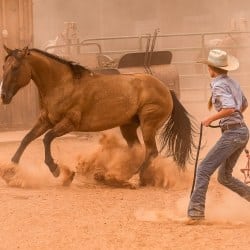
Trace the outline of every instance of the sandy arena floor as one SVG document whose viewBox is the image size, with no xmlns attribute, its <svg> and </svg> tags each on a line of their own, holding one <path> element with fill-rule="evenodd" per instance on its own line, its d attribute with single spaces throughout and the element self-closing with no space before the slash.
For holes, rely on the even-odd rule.
<svg viewBox="0 0 250 250">
<path fill-rule="evenodd" d="M 43 162 L 43 147 L 42 140 L 38 139 L 32 143 L 25 152 L 19 166 L 20 170 L 16 178 L 16 187 L 9 187 L 4 180 L 0 179 L 0 219 L 1 223 L 0 240 L 0 249 L 6 250 L 19 249 L 138 249 L 249 249 L 250 240 L 249 236 L 250 222 L 249 204 L 239 197 L 222 187 L 213 179 L 208 193 L 207 206 L 207 225 L 186 225 L 182 220 L 185 216 L 192 182 L 191 174 L 189 178 L 176 180 L 176 184 L 167 189 L 158 187 L 142 187 L 135 190 L 108 187 L 94 182 L 79 175 L 75 179 L 70 187 L 62 187 L 60 179 L 54 179 L 49 172 Z M 56 140 L 53 146 L 53 154 L 58 161 L 74 169 L 80 156 L 90 154 L 98 147 L 98 134 L 90 137 L 73 134 Z M 0 157 L 1 168 L 8 166 L 11 157 L 24 133 L 20 132 L 2 133 L 0 145 L 1 152 Z M 242 180 L 242 176 L 238 169 L 247 162 L 243 154 L 236 173 Z M 208 140 L 208 145 L 213 138 L 207 134 L 210 130 L 206 130 L 204 135 Z M 201 157 L 207 151 L 206 146 L 201 153 Z"/>
</svg>

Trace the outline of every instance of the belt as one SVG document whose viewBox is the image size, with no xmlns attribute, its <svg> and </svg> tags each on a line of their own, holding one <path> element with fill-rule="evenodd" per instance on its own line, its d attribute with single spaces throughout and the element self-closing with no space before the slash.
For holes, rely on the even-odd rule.
<svg viewBox="0 0 250 250">
<path fill-rule="evenodd" d="M 225 130 L 235 129 L 243 127 L 246 127 L 246 124 L 244 123 L 236 123 L 232 124 L 226 124 L 221 126 L 221 128 L 222 132 L 227 131 Z"/>
</svg>

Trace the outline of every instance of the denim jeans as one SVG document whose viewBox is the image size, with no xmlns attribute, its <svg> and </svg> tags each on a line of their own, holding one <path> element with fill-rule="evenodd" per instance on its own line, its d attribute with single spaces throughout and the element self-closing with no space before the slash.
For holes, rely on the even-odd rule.
<svg viewBox="0 0 250 250">
<path fill-rule="evenodd" d="M 235 192 L 250 202 L 250 187 L 232 176 L 233 169 L 241 153 L 244 149 L 248 141 L 249 137 L 248 127 L 243 127 L 241 128 L 226 130 L 214 146 L 208 153 L 204 159 L 199 165 L 197 170 L 195 187 L 190 200 L 188 208 L 188 216 L 192 218 L 200 218 L 205 217 L 205 205 L 206 195 L 211 175 L 215 172 L 215 171 L 219 166 L 218 175 L 218 182 Z"/>
</svg>

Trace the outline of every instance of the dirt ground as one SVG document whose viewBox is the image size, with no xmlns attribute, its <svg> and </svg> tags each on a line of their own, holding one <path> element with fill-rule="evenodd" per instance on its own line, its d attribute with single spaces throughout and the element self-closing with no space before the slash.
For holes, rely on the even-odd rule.
<svg viewBox="0 0 250 250">
<path fill-rule="evenodd" d="M 185 217 L 192 183 L 193 166 L 189 167 L 187 174 L 179 176 L 175 175 L 174 183 L 170 171 L 163 172 L 165 180 L 172 179 L 172 184 L 161 187 L 140 187 L 134 190 L 130 189 L 114 188 L 100 184 L 79 174 L 78 173 L 70 187 L 62 187 L 60 178 L 54 179 L 43 162 L 44 154 L 42 140 L 38 139 L 32 142 L 25 152 L 18 167 L 19 168 L 14 185 L 8 186 L 4 180 L 0 178 L 0 219 L 1 223 L 0 238 L 0 249 L 6 250 L 19 249 L 157 249 L 249 249 L 250 241 L 249 233 L 250 229 L 250 222 L 249 203 L 219 185 L 214 176 L 211 182 L 207 199 L 207 224 L 201 225 L 187 225 L 182 221 Z M 81 157 L 93 154 L 98 147 L 99 133 L 92 136 L 85 134 L 71 134 L 55 141 L 52 149 L 54 157 L 60 163 L 74 169 Z M 0 170 L 8 166 L 11 157 L 25 132 L 1 132 L 0 153 Z M 208 129 L 203 132 L 207 143 L 201 153 L 201 159 L 207 150 L 211 142 L 219 134 Z M 239 169 L 247 163 L 243 154 L 234 175 L 244 179 Z M 138 177 L 132 177 L 132 182 L 137 183 Z M 165 168 L 171 169 L 171 165 Z"/>
</svg>

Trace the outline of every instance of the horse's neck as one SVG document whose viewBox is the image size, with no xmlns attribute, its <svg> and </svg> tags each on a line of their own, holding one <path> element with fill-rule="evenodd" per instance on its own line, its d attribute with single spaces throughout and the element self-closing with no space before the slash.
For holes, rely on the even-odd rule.
<svg viewBox="0 0 250 250">
<path fill-rule="evenodd" d="M 49 58 L 44 55 L 40 54 L 36 52 L 31 52 L 31 54 L 28 60 L 31 67 L 31 78 L 37 87 L 39 91 L 42 95 L 47 95 L 45 94 L 51 91 L 51 90 L 61 84 L 61 79 L 66 77 L 70 73 L 70 69 L 65 65 L 51 58 Z"/>
</svg>

